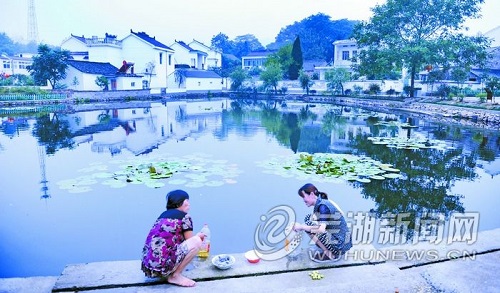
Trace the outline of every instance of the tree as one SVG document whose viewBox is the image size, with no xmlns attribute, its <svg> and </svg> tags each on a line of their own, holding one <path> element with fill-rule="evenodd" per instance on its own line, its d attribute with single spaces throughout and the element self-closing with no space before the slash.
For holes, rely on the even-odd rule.
<svg viewBox="0 0 500 293">
<path fill-rule="evenodd" d="M 354 27 L 358 22 L 345 19 L 337 20 L 331 20 L 329 15 L 321 13 L 309 16 L 300 21 L 296 22 L 281 29 L 279 33 L 276 37 L 275 43 L 270 44 L 266 47 L 269 49 L 276 49 L 288 43 L 293 43 L 297 36 L 300 36 L 301 47 L 302 47 L 304 60 L 318 60 L 331 61 L 333 56 L 333 48 L 332 43 L 337 40 L 341 40 L 350 38 Z"/>
<path fill-rule="evenodd" d="M 146 63 L 145 67 L 146 71 L 145 74 L 149 76 L 148 87 L 149 88 L 151 88 L 151 76 L 155 74 L 154 71 L 156 66 L 154 61 L 150 61 Z"/>
<path fill-rule="evenodd" d="M 489 45 L 489 40 L 482 36 L 470 37 L 463 35 L 464 23 L 468 18 L 479 18 L 480 5 L 485 0 L 417 0 L 413 1 L 401 0 L 388 0 L 385 4 L 372 7 L 373 16 L 370 20 L 359 23 L 354 29 L 353 36 L 361 50 L 358 56 L 360 63 L 358 69 L 362 72 L 400 70 L 405 67 L 409 72 L 410 84 L 410 97 L 414 95 L 414 82 L 416 74 L 427 64 L 434 64 L 439 67 L 452 65 L 468 68 L 474 64 L 480 66 L 484 64 L 487 58 L 486 50 Z"/>
<path fill-rule="evenodd" d="M 336 92 L 340 92 L 343 96 L 344 93 L 344 89 L 343 84 L 351 79 L 351 77 L 350 73 L 347 69 L 343 68 L 334 68 L 325 72 L 325 80 L 327 83 L 327 88 L 332 91 L 332 93 Z"/>
<path fill-rule="evenodd" d="M 298 78 L 300 82 L 302 89 L 306 90 L 307 95 L 309 95 L 309 91 L 314 82 L 311 79 L 309 75 L 302 70 L 301 70 Z"/>
<path fill-rule="evenodd" d="M 265 64 L 263 65 L 266 67 L 273 63 L 279 65 L 280 69 L 281 67 L 282 72 L 287 73 L 289 72 L 289 67 L 293 64 L 292 53 L 292 46 L 291 44 L 287 44 L 283 46 L 275 53 L 270 54 L 266 60 Z"/>
<path fill-rule="evenodd" d="M 263 50 L 264 48 L 257 38 L 254 35 L 250 34 L 245 34 L 247 35 L 237 36 L 234 41 L 234 52 L 230 52 L 239 58 L 246 55 L 250 52 L 252 51 Z"/>
<path fill-rule="evenodd" d="M 241 68 L 237 68 L 239 69 L 236 69 L 229 75 L 231 79 L 231 89 L 235 91 L 238 91 L 241 87 L 243 84 L 243 83 L 248 77 L 247 73 Z"/>
<path fill-rule="evenodd" d="M 66 50 L 62 50 L 50 49 L 47 45 L 43 44 L 38 47 L 38 56 L 33 57 L 33 62 L 29 69 L 30 74 L 34 79 L 36 84 L 45 84 L 47 80 L 48 80 L 52 88 L 56 88 L 56 85 L 58 81 L 66 77 L 66 70 L 68 66 L 67 61 L 70 57 L 70 53 Z"/>
<path fill-rule="evenodd" d="M 215 36 L 212 37 L 211 42 L 211 47 L 222 52 L 223 53 L 227 54 L 231 54 L 234 50 L 234 42 L 230 41 L 228 36 L 222 33 L 220 33 Z"/>
<path fill-rule="evenodd" d="M 3 54 L 7 54 L 8 56 L 12 56 L 15 52 L 15 45 L 13 41 L 4 33 L 0 33 L 0 55 Z"/>
<path fill-rule="evenodd" d="M 264 86 L 267 88 L 268 87 L 272 87 L 274 90 L 276 95 L 277 93 L 277 87 L 278 83 L 282 78 L 283 73 L 279 65 L 275 63 L 271 63 L 264 69 L 260 75 L 260 79 L 264 82 Z"/>
<path fill-rule="evenodd" d="M 101 76 L 96 77 L 95 82 L 97 86 L 101 87 L 104 91 L 108 90 L 109 81 L 107 77 L 101 75 Z"/>
<path fill-rule="evenodd" d="M 186 77 L 186 69 L 182 69 L 178 68 L 179 69 L 176 69 L 174 73 L 175 81 L 176 82 L 177 82 L 179 89 L 181 86 L 185 81 Z"/>
<path fill-rule="evenodd" d="M 297 80 L 299 75 L 299 71 L 302 69 L 303 65 L 303 59 L 301 45 L 299 36 L 297 36 L 293 44 L 293 46 L 291 52 L 292 63 L 289 67 L 288 69 L 288 73 L 290 80 Z"/>
</svg>

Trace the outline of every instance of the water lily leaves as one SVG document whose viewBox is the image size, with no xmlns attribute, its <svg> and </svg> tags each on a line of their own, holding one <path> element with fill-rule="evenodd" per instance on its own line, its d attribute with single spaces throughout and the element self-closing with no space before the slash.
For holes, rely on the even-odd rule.
<svg viewBox="0 0 500 293">
<path fill-rule="evenodd" d="M 437 140 L 431 140 L 424 137 L 414 137 L 410 138 L 404 137 L 368 137 L 372 144 L 381 145 L 385 145 L 390 148 L 393 148 L 411 150 L 430 149 L 430 148 L 442 150 L 450 149 L 445 142 Z"/>
<path fill-rule="evenodd" d="M 399 175 L 400 170 L 394 167 L 390 164 L 384 164 L 371 158 L 345 154 L 315 153 L 316 154 L 303 153 L 299 153 L 290 157 L 280 156 L 273 156 L 270 160 L 256 163 L 266 169 L 262 172 L 278 175 L 286 178 L 291 177 L 303 180 L 310 179 L 320 181 L 328 181 L 337 183 L 341 180 L 365 183 L 369 183 L 373 180 L 383 180 L 389 177 L 382 176 L 388 172 Z"/>
<path fill-rule="evenodd" d="M 175 157 L 170 155 L 164 154 L 143 158 L 134 157 L 127 160 L 123 159 L 113 160 L 109 162 L 110 166 L 115 165 L 118 170 L 110 171 L 109 166 L 102 163 L 93 163 L 88 167 L 83 168 L 77 171 L 90 174 L 73 179 L 61 180 L 58 184 L 60 188 L 73 193 L 81 193 L 91 191 L 90 185 L 100 183 L 111 188 L 123 188 L 131 184 L 138 185 L 143 185 L 150 188 L 159 188 L 163 187 L 167 184 L 172 185 L 183 185 L 187 187 L 217 187 L 226 184 L 233 184 L 237 182 L 235 178 L 239 176 L 242 172 L 237 165 L 220 159 L 210 159 L 211 155 L 196 153 L 188 156 L 180 157 Z"/>
</svg>

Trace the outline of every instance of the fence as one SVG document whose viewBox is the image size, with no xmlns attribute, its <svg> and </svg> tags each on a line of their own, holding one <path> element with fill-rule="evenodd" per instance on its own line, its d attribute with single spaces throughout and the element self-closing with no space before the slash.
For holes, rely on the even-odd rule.
<svg viewBox="0 0 500 293">
<path fill-rule="evenodd" d="M 68 98 L 67 94 L 24 94 L 18 93 L 20 94 L 0 94 L 0 101 L 33 101 L 52 100 L 62 100 Z"/>
</svg>

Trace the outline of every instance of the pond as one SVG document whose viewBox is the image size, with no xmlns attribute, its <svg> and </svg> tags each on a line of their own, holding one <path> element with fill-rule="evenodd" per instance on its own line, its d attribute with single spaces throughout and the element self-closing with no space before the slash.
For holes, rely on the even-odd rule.
<svg viewBox="0 0 500 293">
<path fill-rule="evenodd" d="M 424 218 L 447 223 L 457 215 L 473 217 L 474 232 L 499 228 L 500 222 L 497 210 L 500 185 L 500 132 L 442 124 L 400 113 L 382 113 L 327 104 L 283 103 L 249 100 L 214 99 L 205 101 L 145 101 L 114 104 L 74 105 L 1 109 L 0 158 L 1 193 L 0 198 L 0 277 L 58 276 L 67 264 L 103 261 L 140 259 L 142 246 L 149 228 L 165 207 L 165 195 L 172 189 L 185 189 L 190 195 L 192 217 L 197 231 L 206 223 L 210 225 L 212 237 L 212 253 L 241 253 L 253 248 L 259 231 L 270 212 L 277 207 L 290 207 L 299 222 L 310 211 L 297 194 L 298 188 L 309 181 L 340 205 L 353 228 L 358 214 L 381 220 L 404 214 L 408 223 L 403 238 L 426 240 L 417 233 Z M 359 241 L 383 244 L 376 237 Z"/>
</svg>

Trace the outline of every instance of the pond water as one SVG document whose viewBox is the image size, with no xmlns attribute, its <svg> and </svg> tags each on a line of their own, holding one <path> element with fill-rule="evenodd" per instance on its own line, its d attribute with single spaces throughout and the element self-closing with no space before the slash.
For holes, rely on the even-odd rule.
<svg viewBox="0 0 500 293">
<path fill-rule="evenodd" d="M 190 194 L 191 210 L 196 232 L 207 222 L 212 232 L 212 253 L 240 253 L 253 248 L 258 229 L 274 207 L 289 206 L 299 221 L 310 211 L 297 194 L 297 188 L 310 181 L 339 205 L 354 226 L 357 213 L 380 219 L 407 213 L 408 227 L 404 238 L 416 239 L 417 223 L 425 219 L 447 223 L 458 214 L 472 217 L 474 232 L 499 228 L 500 222 L 497 211 L 500 186 L 500 132 L 441 124 L 396 113 L 379 113 L 331 105 L 295 103 L 279 104 L 255 101 L 221 99 L 205 101 L 142 102 L 85 106 L 85 105 L 0 109 L 2 124 L 0 135 L 0 277 L 58 276 L 67 264 L 101 261 L 140 259 L 142 246 L 149 228 L 165 207 L 165 195 L 172 189 L 185 189 Z M 311 171 L 305 170 L 304 161 L 313 162 L 317 159 L 324 160 Z M 327 163 L 333 168 L 319 171 Z"/>
</svg>

